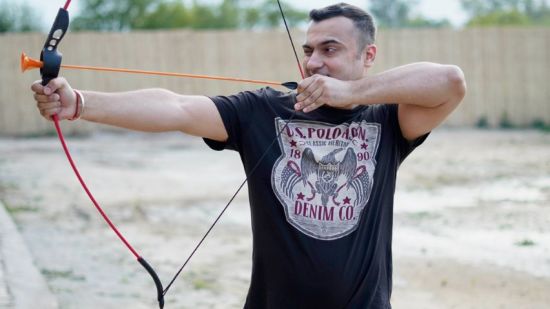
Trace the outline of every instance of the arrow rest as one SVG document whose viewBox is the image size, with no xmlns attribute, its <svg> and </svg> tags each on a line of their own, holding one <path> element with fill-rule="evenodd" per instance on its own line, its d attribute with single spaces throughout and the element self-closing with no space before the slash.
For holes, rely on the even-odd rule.
<svg viewBox="0 0 550 309">
<path fill-rule="evenodd" d="M 283 82 L 285 83 L 280 84 L 290 90 L 296 90 L 298 87 L 298 83 L 296 82 Z"/>
</svg>

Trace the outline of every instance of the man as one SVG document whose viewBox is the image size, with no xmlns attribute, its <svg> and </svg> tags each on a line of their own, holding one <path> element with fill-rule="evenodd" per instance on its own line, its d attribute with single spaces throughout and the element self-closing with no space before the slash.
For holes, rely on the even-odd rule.
<svg viewBox="0 0 550 309">
<path fill-rule="evenodd" d="M 225 97 L 186 96 L 160 89 L 148 89 L 121 93 L 75 92 L 64 78 L 53 79 L 45 88 L 38 83 L 31 85 L 41 114 L 48 119 L 55 113 L 62 119 L 80 117 L 85 120 L 143 131 L 179 131 L 202 137 L 212 149 L 231 149 L 239 151 L 247 173 L 253 232 L 253 265 L 251 283 L 245 308 L 390 308 L 392 266 L 391 247 L 393 200 L 397 168 L 409 153 L 424 141 L 428 133 L 445 119 L 457 106 L 465 94 L 465 79 L 457 66 L 428 63 L 413 63 L 374 75 L 366 75 L 374 62 L 377 50 L 374 44 L 375 29 L 371 16 L 358 8 L 343 3 L 310 12 L 311 21 L 303 47 L 306 78 L 300 82 L 297 93 L 284 93 L 268 88 Z M 82 99 L 87 103 L 82 110 Z"/>
</svg>

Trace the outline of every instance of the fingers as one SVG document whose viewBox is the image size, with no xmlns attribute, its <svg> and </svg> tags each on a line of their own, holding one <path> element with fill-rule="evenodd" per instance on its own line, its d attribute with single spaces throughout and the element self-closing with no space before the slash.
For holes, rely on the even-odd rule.
<svg viewBox="0 0 550 309">
<path fill-rule="evenodd" d="M 42 116 L 50 120 L 52 116 L 61 112 L 61 103 L 58 101 L 54 102 L 40 103 L 37 103 L 37 106 Z"/>
<path fill-rule="evenodd" d="M 45 103 L 57 101 L 60 101 L 60 96 L 56 93 L 49 95 L 47 95 L 35 93 L 34 96 L 35 101 L 38 103 Z"/>
<path fill-rule="evenodd" d="M 43 94 L 43 87 L 40 80 L 36 80 L 31 86 L 31 90 L 36 93 L 39 94 Z"/>
<path fill-rule="evenodd" d="M 312 111 L 325 104 L 322 99 L 323 93 L 323 88 L 314 88 L 312 92 L 308 92 L 307 90 L 300 94 L 301 98 L 297 99 L 296 109 L 301 110 L 306 113 Z"/>
<path fill-rule="evenodd" d="M 62 77 L 58 77 L 51 80 L 43 89 L 44 94 L 49 95 L 54 93 L 61 89 L 66 87 L 68 85 L 66 80 Z"/>
<path fill-rule="evenodd" d="M 315 75 L 308 78 L 299 83 L 298 92 L 296 99 L 297 103 L 295 105 L 295 110 L 301 110 L 306 113 L 312 111 L 325 104 L 322 98 L 325 91 L 323 80 L 320 76 Z"/>
<path fill-rule="evenodd" d="M 37 107 L 39 110 L 41 115 L 46 118 L 49 119 L 55 114 L 61 113 L 61 104 L 59 95 L 55 93 L 51 95 L 47 95 L 39 94 L 35 93 L 34 98 L 37 103 Z"/>
<path fill-rule="evenodd" d="M 71 100 L 72 91 L 66 80 L 63 78 L 54 78 L 46 86 L 42 86 L 41 81 L 36 81 L 31 85 L 31 89 L 34 93 L 34 98 L 37 103 L 37 107 L 41 115 L 47 119 L 51 119 L 52 116 L 56 114 L 63 116 L 62 120 L 70 116 L 69 107 Z"/>
<path fill-rule="evenodd" d="M 52 94 L 63 88 L 67 87 L 68 85 L 67 81 L 62 77 L 58 77 L 58 78 L 53 79 L 45 86 L 42 85 L 40 80 L 35 81 L 31 86 L 31 90 L 36 93 L 39 94 L 51 95 Z"/>
</svg>

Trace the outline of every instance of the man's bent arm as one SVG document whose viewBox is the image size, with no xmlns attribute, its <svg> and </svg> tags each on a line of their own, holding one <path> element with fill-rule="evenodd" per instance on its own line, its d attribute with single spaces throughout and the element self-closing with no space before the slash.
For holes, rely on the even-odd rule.
<svg viewBox="0 0 550 309">
<path fill-rule="evenodd" d="M 354 103 L 361 104 L 394 103 L 399 104 L 398 111 L 398 116 L 400 127 L 405 138 L 412 140 L 429 132 L 443 121 L 458 105 L 464 97 L 466 90 L 466 85 L 463 73 L 457 66 L 431 63 L 414 63 L 389 70 L 366 78 L 354 84 Z"/>
<path fill-rule="evenodd" d="M 308 112 L 324 105 L 328 105 L 340 108 L 352 108 L 358 105 L 364 105 L 390 103 L 399 104 L 398 111 L 399 123 L 405 139 L 412 140 L 430 131 L 442 122 L 456 107 L 465 95 L 466 85 L 463 73 L 457 66 L 422 62 L 402 66 L 357 80 L 343 81 L 325 76 L 315 75 L 305 79 L 299 84 L 296 109 Z"/>
</svg>

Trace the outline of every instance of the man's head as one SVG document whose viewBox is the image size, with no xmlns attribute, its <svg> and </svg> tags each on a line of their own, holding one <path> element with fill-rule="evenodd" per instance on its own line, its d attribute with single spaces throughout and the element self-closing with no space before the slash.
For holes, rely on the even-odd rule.
<svg viewBox="0 0 550 309">
<path fill-rule="evenodd" d="M 344 80 L 348 80 L 361 78 L 373 63 L 377 48 L 374 44 L 376 30 L 372 16 L 360 8 L 344 3 L 341 3 L 310 11 L 310 18 L 311 22 L 307 32 L 306 42 L 303 46 L 304 50 L 304 66 L 308 76 L 315 74 L 325 75 Z"/>
<path fill-rule="evenodd" d="M 333 5 L 320 9 L 315 9 L 310 12 L 309 16 L 311 21 L 317 23 L 330 18 L 342 16 L 350 19 L 353 23 L 357 31 L 357 39 L 359 43 L 359 47 L 361 50 L 368 45 L 375 43 L 376 28 L 372 16 L 363 10 L 355 6 L 344 3 L 340 3 Z"/>
</svg>

